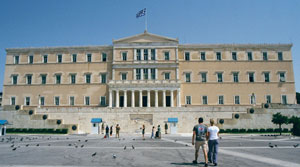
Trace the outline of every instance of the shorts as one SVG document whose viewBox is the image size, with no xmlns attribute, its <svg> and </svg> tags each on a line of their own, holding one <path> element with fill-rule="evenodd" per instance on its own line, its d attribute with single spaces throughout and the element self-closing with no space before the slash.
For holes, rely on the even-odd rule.
<svg viewBox="0 0 300 167">
<path fill-rule="evenodd" d="M 207 148 L 207 141 L 196 141 L 195 146 L 196 151 L 199 151 L 201 145 L 202 150 L 205 150 L 206 152 Z"/>
</svg>

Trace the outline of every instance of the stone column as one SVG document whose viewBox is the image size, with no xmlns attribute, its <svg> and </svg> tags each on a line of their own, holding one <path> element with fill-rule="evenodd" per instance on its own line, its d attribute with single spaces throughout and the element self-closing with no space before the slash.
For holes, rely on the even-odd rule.
<svg viewBox="0 0 300 167">
<path fill-rule="evenodd" d="M 157 60 L 157 49 L 155 49 L 155 60 Z"/>
<path fill-rule="evenodd" d="M 115 69 L 112 69 L 112 80 L 115 80 Z"/>
<path fill-rule="evenodd" d="M 176 67 L 176 80 L 179 80 L 179 69 L 180 68 Z"/>
<path fill-rule="evenodd" d="M 124 90 L 124 107 L 127 107 L 127 90 Z"/>
<path fill-rule="evenodd" d="M 116 90 L 116 107 L 119 107 L 119 90 Z"/>
<path fill-rule="evenodd" d="M 112 90 L 109 90 L 109 107 L 112 108 Z"/>
<path fill-rule="evenodd" d="M 178 62 L 178 48 L 176 48 L 175 55 L 176 62 Z"/>
<path fill-rule="evenodd" d="M 171 97 L 171 107 L 174 107 L 173 96 L 173 90 L 170 91 L 170 97 L 171 95 L 170 99 Z"/>
<path fill-rule="evenodd" d="M 181 96 L 180 89 L 178 89 L 177 92 L 177 107 L 181 107 Z"/>
<path fill-rule="evenodd" d="M 151 60 L 151 49 L 147 49 L 148 51 L 148 60 Z"/>
<path fill-rule="evenodd" d="M 137 57 L 136 52 L 137 54 L 137 49 L 134 49 L 134 60 L 135 62 L 137 60 L 136 55 Z"/>
<path fill-rule="evenodd" d="M 148 90 L 147 93 L 147 107 L 151 107 L 151 103 L 150 94 L 150 90 Z"/>
<path fill-rule="evenodd" d="M 133 69 L 133 80 L 136 80 L 136 69 Z"/>
<path fill-rule="evenodd" d="M 144 49 L 141 49 L 141 61 L 145 60 L 144 59 Z"/>
<path fill-rule="evenodd" d="M 144 69 L 142 68 L 140 69 L 141 73 L 141 80 L 145 79 L 144 78 Z"/>
<path fill-rule="evenodd" d="M 155 79 L 156 81 L 158 77 L 157 73 L 158 75 L 158 70 L 159 69 L 155 68 Z"/>
<path fill-rule="evenodd" d="M 148 80 L 151 80 L 151 68 L 148 68 Z"/>
<path fill-rule="evenodd" d="M 155 107 L 158 107 L 158 90 L 155 90 Z"/>
<path fill-rule="evenodd" d="M 131 102 L 131 107 L 135 107 L 135 94 L 133 93 L 135 93 L 133 89 L 131 93 L 131 99 L 132 97 Z"/>
<path fill-rule="evenodd" d="M 163 90 L 163 107 L 166 107 L 166 90 Z"/>
<path fill-rule="evenodd" d="M 143 107 L 142 102 L 142 90 L 140 90 L 139 93 L 139 107 Z"/>
</svg>

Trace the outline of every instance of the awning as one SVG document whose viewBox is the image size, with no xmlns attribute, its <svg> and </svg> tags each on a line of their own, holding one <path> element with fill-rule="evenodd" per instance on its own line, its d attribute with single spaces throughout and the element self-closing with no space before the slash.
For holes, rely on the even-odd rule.
<svg viewBox="0 0 300 167">
<path fill-rule="evenodd" d="M 91 121 L 91 123 L 101 123 L 102 122 L 102 118 L 92 118 Z"/>
<path fill-rule="evenodd" d="M 168 118 L 168 122 L 171 123 L 177 123 L 178 122 L 178 118 Z"/>
<path fill-rule="evenodd" d="M 7 120 L 0 120 L 0 125 L 4 125 L 9 123 L 8 122 Z"/>
</svg>

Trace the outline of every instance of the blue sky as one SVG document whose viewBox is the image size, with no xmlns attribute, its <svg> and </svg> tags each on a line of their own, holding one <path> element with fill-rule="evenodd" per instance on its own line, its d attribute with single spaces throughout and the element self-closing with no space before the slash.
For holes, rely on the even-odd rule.
<svg viewBox="0 0 300 167">
<path fill-rule="evenodd" d="M 0 91 L 2 91 L 5 65 L 5 48 L 26 47 L 61 46 L 106 45 L 110 45 L 113 39 L 122 38 L 144 32 L 144 18 L 136 19 L 135 14 L 143 8 L 147 8 L 148 28 L 149 32 L 161 35 L 175 38 L 179 38 L 180 43 L 293 43 L 292 51 L 296 86 L 296 90 L 300 93 L 300 76 L 298 72 L 300 68 L 300 0 L 294 0 L 208 0 L 204 1 L 200 0 L 146 0 L 132 0 L 128 1 L 116 0 L 103 1 L 97 0 L 0 0 Z"/>
</svg>

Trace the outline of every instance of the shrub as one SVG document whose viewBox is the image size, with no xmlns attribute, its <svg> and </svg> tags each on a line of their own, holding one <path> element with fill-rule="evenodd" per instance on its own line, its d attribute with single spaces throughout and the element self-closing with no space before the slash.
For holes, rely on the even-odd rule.
<svg viewBox="0 0 300 167">
<path fill-rule="evenodd" d="M 235 114 L 234 117 L 237 119 L 239 119 L 239 114 Z"/>
<path fill-rule="evenodd" d="M 264 105 L 265 108 L 269 108 L 269 104 L 267 103 L 265 104 Z"/>
<path fill-rule="evenodd" d="M 238 133 L 240 131 L 237 129 L 232 129 L 231 132 L 234 133 Z"/>
<path fill-rule="evenodd" d="M 289 132 L 289 129 L 285 128 L 284 128 L 282 132 L 286 132 L 284 133 Z"/>
<path fill-rule="evenodd" d="M 33 110 L 29 110 L 29 115 L 32 115 L 33 114 Z"/>
<path fill-rule="evenodd" d="M 231 129 L 225 129 L 225 133 L 231 133 Z"/>
<path fill-rule="evenodd" d="M 221 124 L 225 123 L 224 122 L 224 119 L 220 119 L 219 122 Z"/>
<path fill-rule="evenodd" d="M 259 130 L 258 129 L 254 129 L 251 131 L 255 132 L 259 132 Z"/>
<path fill-rule="evenodd" d="M 254 131 L 251 129 L 247 129 L 248 134 L 249 133 L 252 133 Z"/>
<path fill-rule="evenodd" d="M 276 132 L 280 132 L 280 128 L 277 128 L 273 131 Z"/>
<path fill-rule="evenodd" d="M 226 131 L 224 129 L 220 129 L 220 133 L 224 133 Z"/>
<path fill-rule="evenodd" d="M 274 129 L 270 128 L 269 128 L 265 131 L 270 132 L 274 132 Z"/>
<path fill-rule="evenodd" d="M 256 111 L 252 108 L 250 110 L 251 115 L 252 114 Z"/>
<path fill-rule="evenodd" d="M 258 131 L 260 132 L 266 132 L 266 129 L 263 129 L 263 128 Z"/>
<path fill-rule="evenodd" d="M 246 129 L 240 129 L 239 132 L 241 133 L 245 133 L 246 131 Z"/>
</svg>

